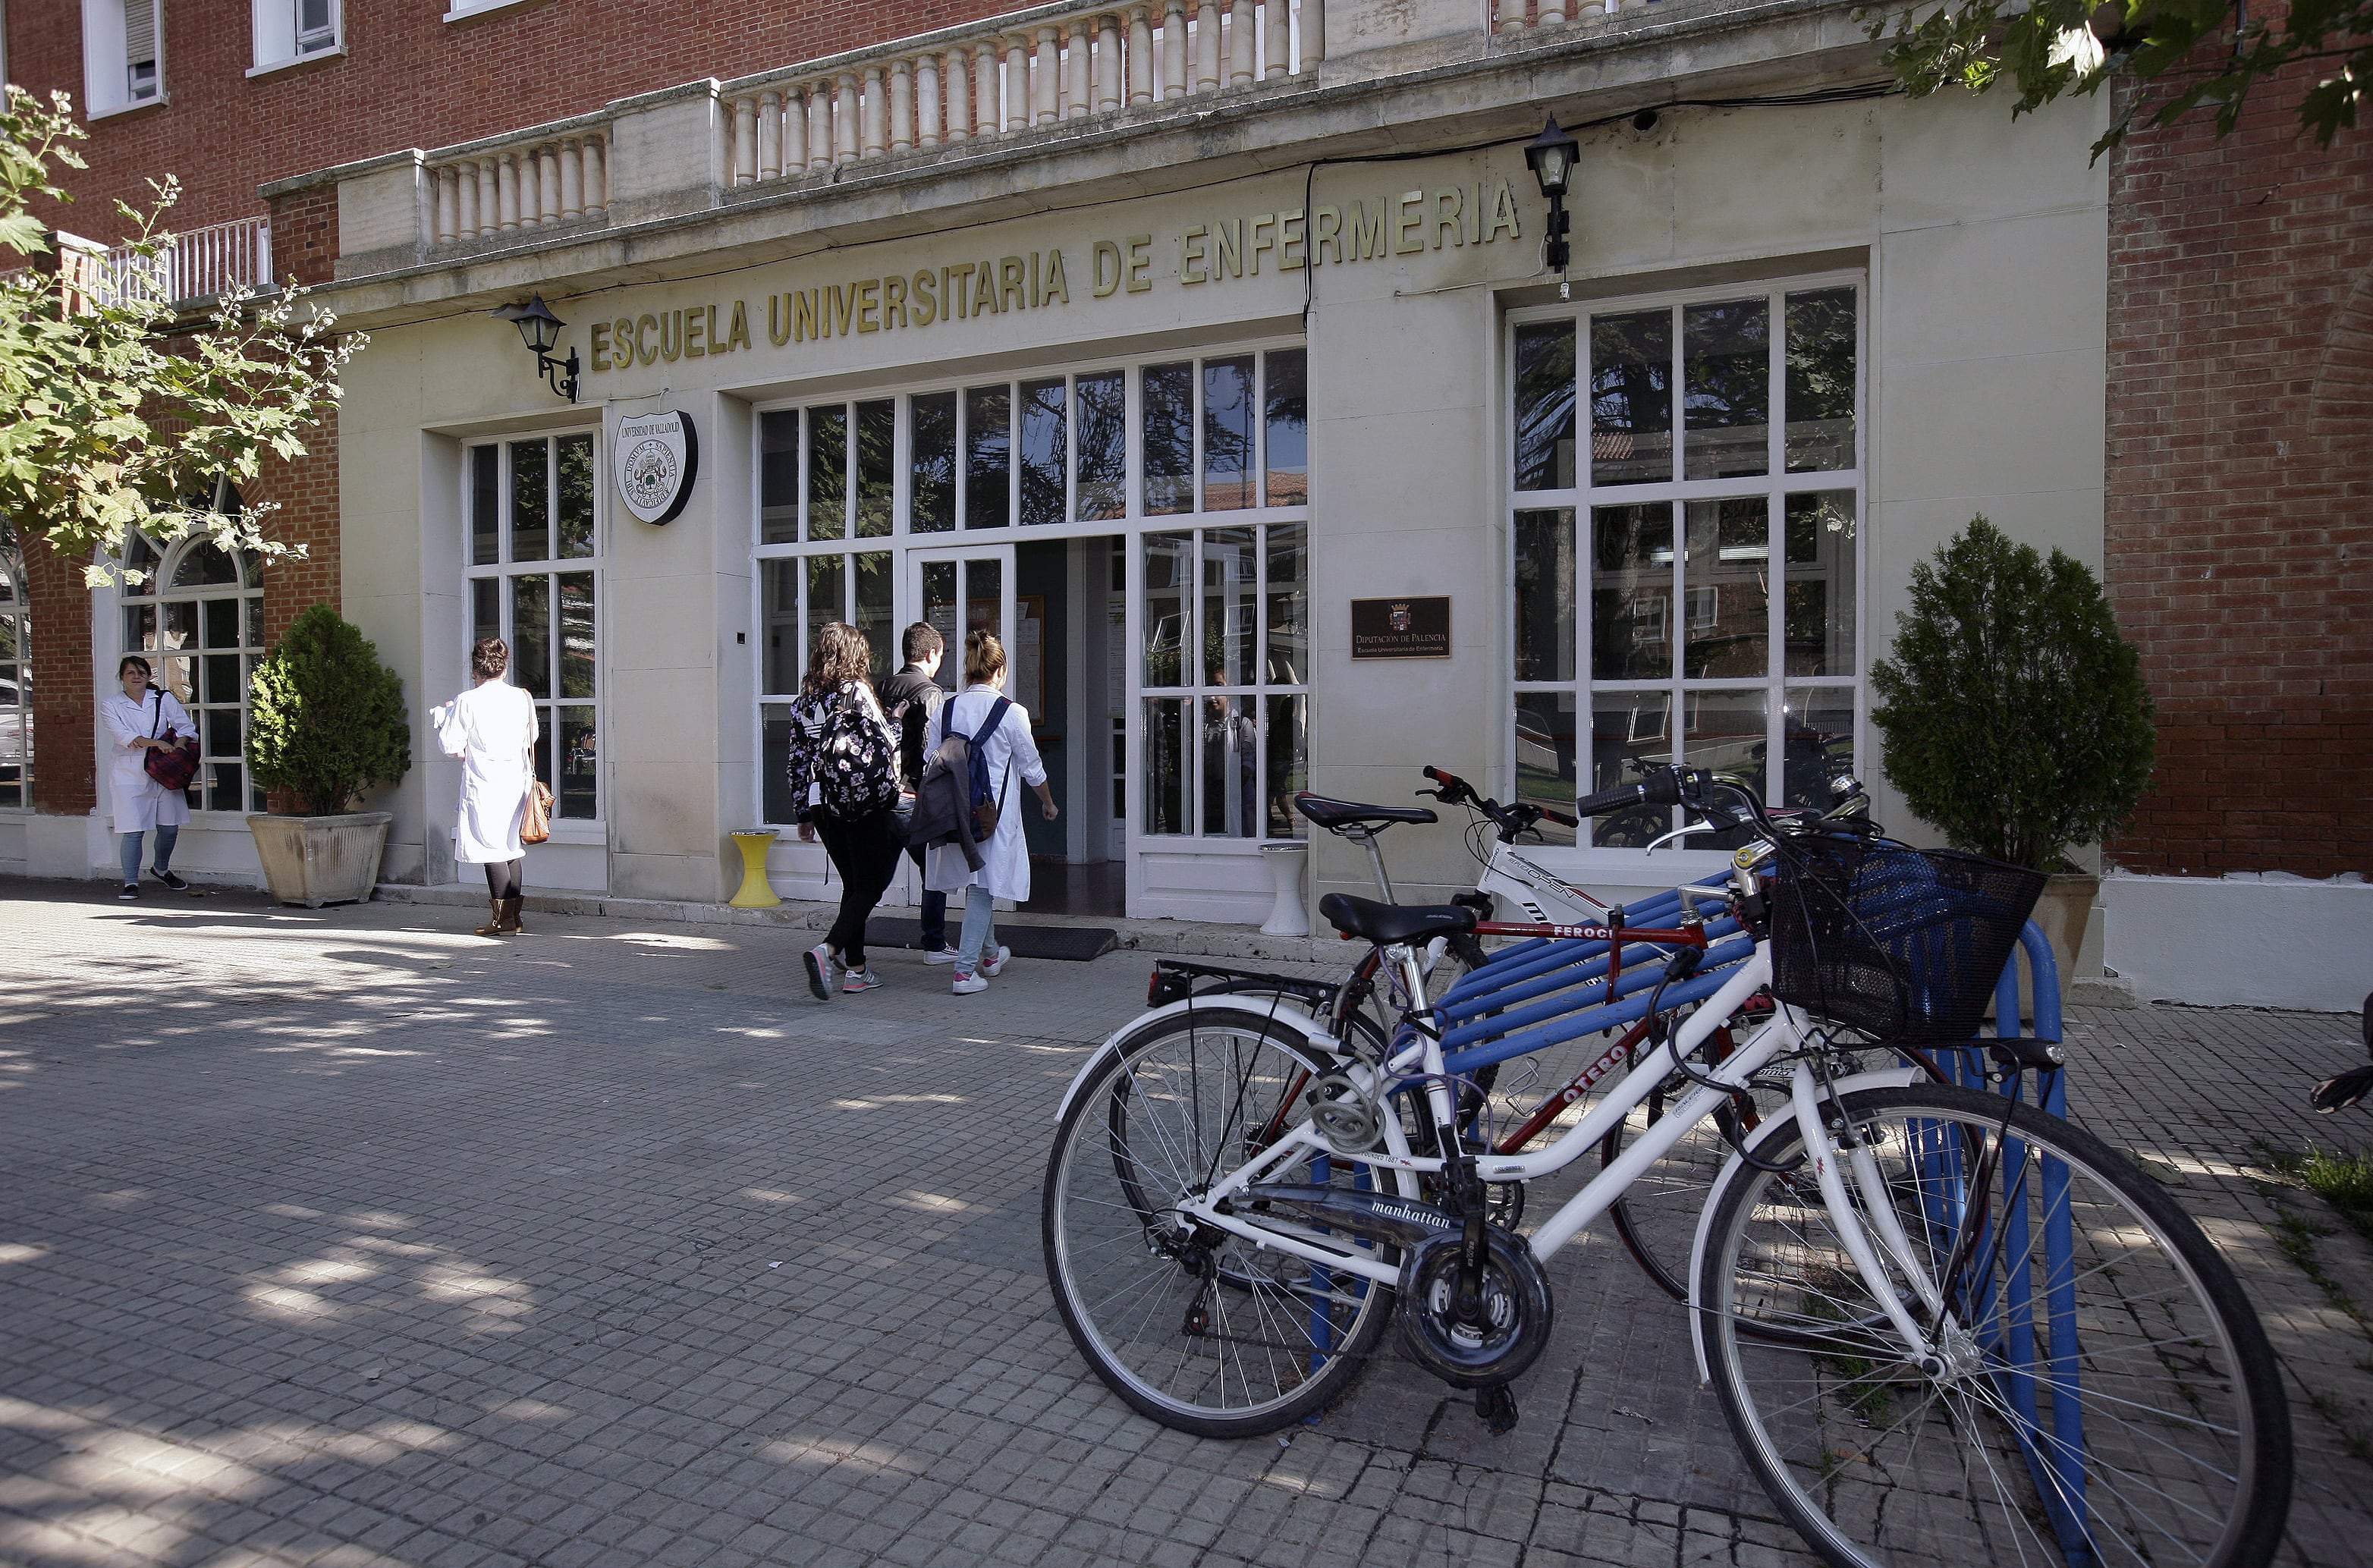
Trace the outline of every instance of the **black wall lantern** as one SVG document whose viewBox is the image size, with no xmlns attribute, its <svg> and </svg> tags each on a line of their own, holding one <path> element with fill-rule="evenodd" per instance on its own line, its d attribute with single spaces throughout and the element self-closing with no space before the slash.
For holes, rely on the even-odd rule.
<svg viewBox="0 0 2373 1568">
<path fill-rule="evenodd" d="M 514 322 L 530 351 L 535 355 L 539 369 L 555 392 L 573 403 L 578 399 L 579 361 L 573 349 L 564 362 L 550 357 L 565 322 L 555 316 L 537 294 L 525 305 L 506 305 L 492 312 L 497 318 Z"/>
<path fill-rule="evenodd" d="M 1564 275 L 1572 260 L 1568 235 L 1572 223 L 1563 205 L 1579 148 L 1574 139 L 1561 131 L 1554 116 L 1549 117 L 1541 135 L 1526 146 L 1526 159 L 1549 205 L 1544 252 L 1544 267 L 1560 273 L 1561 298 L 1569 295 Z"/>
</svg>

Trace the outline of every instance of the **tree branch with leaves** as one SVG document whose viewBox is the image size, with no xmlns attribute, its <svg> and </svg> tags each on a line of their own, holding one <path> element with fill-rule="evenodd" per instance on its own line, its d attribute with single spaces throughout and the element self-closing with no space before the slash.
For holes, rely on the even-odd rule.
<svg viewBox="0 0 2373 1568">
<path fill-rule="evenodd" d="M 2136 126 L 2165 127 L 2201 109 L 2212 110 L 2219 137 L 2234 130 L 2251 94 L 2274 75 L 2310 65 L 2321 71 L 2298 105 L 2299 123 L 2324 148 L 2355 125 L 2373 78 L 2373 0 L 2292 0 L 2286 9 L 2269 5 L 2253 14 L 2243 0 L 1950 0 L 1939 6 L 1867 8 L 1872 38 L 1887 41 L 1886 64 L 1911 96 L 1921 97 L 1954 86 L 1980 94 L 2005 85 L 2016 91 L 2014 114 L 2028 112 L 2065 96 L 2088 95 L 2113 82 L 2133 84 L 2110 128 L 2093 146 L 2094 158 L 2123 142 Z"/>
<path fill-rule="evenodd" d="M 95 586 L 116 579 L 130 532 L 139 529 L 162 544 L 195 532 L 268 560 L 303 552 L 266 535 L 270 506 L 221 507 L 224 487 L 254 481 L 268 456 L 288 462 L 305 455 L 304 435 L 334 411 L 340 370 L 367 340 L 335 332 L 334 317 L 304 302 L 302 290 L 231 289 L 201 322 L 177 314 L 166 282 L 174 239 L 160 222 L 180 193 L 172 178 L 150 182 L 157 200 L 146 212 L 114 204 L 133 235 L 114 265 L 68 246 L 30 211 L 34 200 L 69 201 L 57 171 L 86 167 L 70 144 L 84 137 L 62 92 L 44 104 L 12 84 L 0 114 L 0 249 L 27 263 L 0 277 L 0 514 L 64 555 L 96 558 L 87 572 Z"/>
</svg>

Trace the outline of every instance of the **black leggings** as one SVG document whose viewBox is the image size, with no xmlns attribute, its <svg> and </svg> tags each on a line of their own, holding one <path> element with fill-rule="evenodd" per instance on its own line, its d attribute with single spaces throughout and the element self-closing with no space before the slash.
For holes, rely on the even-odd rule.
<svg viewBox="0 0 2373 1568">
<path fill-rule="evenodd" d="M 838 915 L 824 940 L 851 969 L 865 966 L 865 921 L 894 877 L 901 850 L 890 833 L 894 812 L 887 807 L 862 816 L 844 820 L 828 812 L 817 811 L 812 820 L 833 864 L 842 879 L 843 892 Z"/>
<path fill-rule="evenodd" d="M 485 871 L 490 896 L 497 898 L 508 898 L 522 896 L 523 857 L 507 861 L 485 863 Z"/>
</svg>

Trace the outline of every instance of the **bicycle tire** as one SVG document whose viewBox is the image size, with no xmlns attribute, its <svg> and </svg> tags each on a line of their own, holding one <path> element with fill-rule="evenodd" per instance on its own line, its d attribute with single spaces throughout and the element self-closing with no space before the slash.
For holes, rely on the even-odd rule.
<svg viewBox="0 0 2373 1568">
<path fill-rule="evenodd" d="M 1128 1038 L 1083 1083 L 1060 1121 L 1042 1194 L 1042 1240 L 1049 1283 L 1067 1331 L 1101 1380 L 1133 1408 L 1160 1423 L 1207 1437 L 1240 1437 L 1278 1430 L 1327 1407 L 1354 1380 L 1392 1316 L 1390 1287 L 1327 1270 L 1212 1228 L 1198 1234 L 1167 1207 L 1174 1198 L 1247 1160 L 1275 1130 L 1307 1119 L 1293 1085 L 1333 1064 L 1294 1024 L 1253 1009 L 1219 1005 L 1176 1015 Z M 1370 1166 L 1320 1156 L 1304 1158 L 1269 1178 L 1281 1184 L 1356 1186 L 1374 1180 Z M 1413 1197 L 1414 1181 L 1396 1172 L 1391 1189 Z M 1396 1263 L 1395 1249 L 1376 1247 L 1378 1262 Z"/>
<path fill-rule="evenodd" d="M 1710 1374 L 1733 1434 L 1771 1497 L 1822 1559 L 1841 1568 L 1999 1562 L 2177 1562 L 2261 1568 L 2278 1547 L 2289 1500 L 2291 1437 L 2278 1364 L 2236 1277 L 2193 1221 L 2123 1156 L 2063 1119 L 1993 1094 L 1936 1084 L 1853 1093 L 1843 1109 L 1879 1158 L 1888 1199 L 1932 1276 L 1954 1267 L 1946 1299 L 1969 1337 L 1942 1339 L 1950 1364 L 1936 1377 L 1911 1365 L 1873 1294 L 1833 1235 L 1809 1175 L 1742 1171 L 1714 1211 L 1698 1281 Z M 2067 1256 L 2054 1263 L 2052 1190 L 2063 1179 Z M 1802 1139 L 1793 1129 L 1761 1146 L 1777 1163 L 1796 1157 Z M 1784 1340 L 1755 1333 L 1758 1325 L 1793 1328 Z M 2043 1349 L 2021 1348 L 2022 1320 Z M 1916 1297 L 1891 1285 L 1921 1318 Z"/>
<path fill-rule="evenodd" d="M 1725 1121 L 1749 1133 L 1756 1123 L 1740 1124 L 1734 1099 L 1697 1124 L 1609 1205 L 1608 1216 L 1624 1248 L 1649 1280 L 1674 1300 L 1687 1300 L 1689 1257 L 1699 1216 L 1732 1149 L 1723 1128 Z M 1637 1118 L 1642 1135 L 1662 1117 L 1668 1104 L 1695 1087 L 1685 1082 L 1660 1086 L 1600 1141 L 1598 1155 L 1602 1170 L 1616 1162 L 1626 1141 L 1627 1130 Z"/>
</svg>

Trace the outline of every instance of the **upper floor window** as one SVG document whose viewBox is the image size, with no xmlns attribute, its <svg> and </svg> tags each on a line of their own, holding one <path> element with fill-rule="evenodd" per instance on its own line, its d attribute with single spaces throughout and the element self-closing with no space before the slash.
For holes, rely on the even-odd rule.
<svg viewBox="0 0 2373 1568">
<path fill-rule="evenodd" d="M 336 50 L 341 43 L 342 0 L 251 0 L 252 17 L 253 64 L 255 70 L 264 70 Z"/>
<path fill-rule="evenodd" d="M 31 803 L 30 788 L 32 730 L 30 682 L 29 611 L 22 557 L 14 530 L 0 521 L 0 808 L 24 807 Z"/>
<path fill-rule="evenodd" d="M 87 112 L 95 117 L 158 100 L 162 98 L 163 0 L 82 0 Z"/>
</svg>

